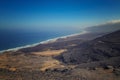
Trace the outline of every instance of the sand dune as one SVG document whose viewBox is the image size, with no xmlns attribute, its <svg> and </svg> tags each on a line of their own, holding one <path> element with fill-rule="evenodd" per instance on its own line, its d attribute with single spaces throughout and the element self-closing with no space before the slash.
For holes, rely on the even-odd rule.
<svg viewBox="0 0 120 80">
<path fill-rule="evenodd" d="M 66 49 L 61 49 L 59 50 L 50 50 L 39 52 L 33 52 L 32 54 L 43 56 L 56 56 L 66 51 Z"/>
</svg>

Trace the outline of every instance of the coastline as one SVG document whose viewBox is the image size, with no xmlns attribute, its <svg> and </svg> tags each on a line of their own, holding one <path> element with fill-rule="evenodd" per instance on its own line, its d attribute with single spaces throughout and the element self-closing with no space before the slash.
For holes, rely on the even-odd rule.
<svg viewBox="0 0 120 80">
<path fill-rule="evenodd" d="M 33 47 L 38 45 L 41 44 L 53 43 L 54 42 L 61 38 L 66 39 L 64 38 L 75 36 L 85 34 L 90 32 L 84 31 L 82 31 L 82 32 L 68 35 L 64 36 L 62 36 L 50 39 L 45 40 L 37 43 L 31 44 L 30 44 L 23 46 L 12 48 L 4 50 L 2 50 L 1 49 L 0 54 L 5 52 L 8 51 L 16 51 L 23 48 Z"/>
</svg>

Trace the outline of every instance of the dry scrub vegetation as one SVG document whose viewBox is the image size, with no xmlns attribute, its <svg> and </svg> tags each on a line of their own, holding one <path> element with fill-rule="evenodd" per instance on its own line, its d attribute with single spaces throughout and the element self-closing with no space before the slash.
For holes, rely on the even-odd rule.
<svg viewBox="0 0 120 80">
<path fill-rule="evenodd" d="M 60 61 L 53 58 L 53 56 L 56 56 L 64 52 L 65 51 L 66 51 L 65 49 L 62 49 L 58 50 L 49 50 L 40 52 L 36 52 L 30 53 L 33 55 L 29 55 L 21 54 L 17 55 L 13 56 L 15 55 L 9 55 L 8 57 L 8 54 L 4 54 L 0 56 L 0 68 L 7 69 L 11 71 L 15 71 L 19 69 L 21 70 L 22 69 L 26 69 L 24 68 L 35 70 L 45 71 L 46 69 L 59 68 L 65 66 Z"/>
</svg>

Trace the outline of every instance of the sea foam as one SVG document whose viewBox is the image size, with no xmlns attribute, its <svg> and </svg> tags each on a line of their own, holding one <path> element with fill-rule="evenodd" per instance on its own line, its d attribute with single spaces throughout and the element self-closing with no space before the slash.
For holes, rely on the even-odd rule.
<svg viewBox="0 0 120 80">
<path fill-rule="evenodd" d="M 64 36 L 57 37 L 52 39 L 50 39 L 36 43 L 34 44 L 22 46 L 20 47 L 12 48 L 5 50 L 0 51 L 0 53 L 2 53 L 8 51 L 16 51 L 23 48 L 33 47 L 38 45 L 41 44 L 46 44 L 55 42 L 59 39 L 66 39 L 64 38 L 75 36 L 85 34 L 89 32 L 86 31 L 82 31 L 81 33 L 77 33 Z"/>
</svg>

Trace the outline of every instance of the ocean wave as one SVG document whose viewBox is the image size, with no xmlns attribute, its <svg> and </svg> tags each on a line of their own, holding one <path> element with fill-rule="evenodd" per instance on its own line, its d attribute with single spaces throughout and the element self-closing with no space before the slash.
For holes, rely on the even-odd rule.
<svg viewBox="0 0 120 80">
<path fill-rule="evenodd" d="M 5 50 L 0 51 L 0 53 L 2 53 L 8 51 L 16 51 L 23 48 L 33 47 L 38 45 L 41 44 L 46 44 L 55 42 L 59 39 L 63 39 L 69 37 L 80 35 L 88 33 L 87 31 L 82 31 L 81 33 L 77 33 L 64 36 L 57 37 L 52 39 L 44 40 L 46 41 L 41 41 L 41 42 L 29 45 L 22 46 L 20 47 L 12 48 Z"/>
</svg>

